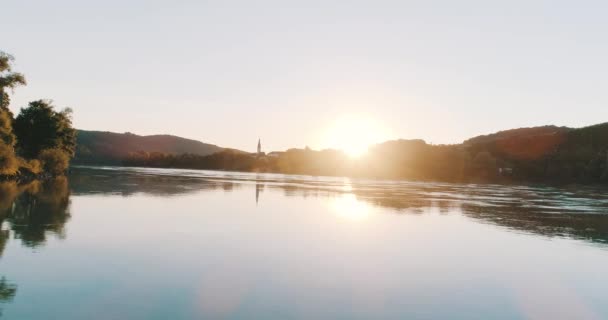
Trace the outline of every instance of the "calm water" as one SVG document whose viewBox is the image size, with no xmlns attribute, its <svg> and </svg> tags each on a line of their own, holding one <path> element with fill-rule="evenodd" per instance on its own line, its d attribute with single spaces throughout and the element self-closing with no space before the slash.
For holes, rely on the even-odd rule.
<svg viewBox="0 0 608 320">
<path fill-rule="evenodd" d="M 101 168 L 76 168 L 69 179 L 26 185 L 0 184 L 0 308 L 5 319 L 608 319 L 608 194 L 602 189 L 575 187 L 566 188 L 365 181 L 335 178 L 177 170 Z"/>
</svg>

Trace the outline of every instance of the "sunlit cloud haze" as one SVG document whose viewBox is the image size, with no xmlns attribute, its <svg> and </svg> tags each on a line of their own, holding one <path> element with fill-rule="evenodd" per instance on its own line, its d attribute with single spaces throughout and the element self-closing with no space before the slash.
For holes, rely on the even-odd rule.
<svg viewBox="0 0 608 320">
<path fill-rule="evenodd" d="M 2 3 L 1 49 L 16 56 L 16 70 L 25 73 L 30 85 L 15 91 L 12 108 L 16 110 L 35 98 L 52 98 L 58 106 L 73 107 L 76 128 L 148 134 L 167 133 L 252 152 L 260 136 L 265 150 L 280 150 L 292 147 L 336 147 L 324 134 L 334 129 L 340 119 L 365 115 L 373 124 L 367 143 L 398 138 L 421 138 L 433 143 L 456 143 L 475 135 L 517 127 L 549 124 L 583 126 L 608 120 L 608 97 L 606 89 L 608 42 L 603 41 L 608 30 L 608 4 L 603 1 L 238 1 L 25 1 L 9 0 Z"/>
</svg>

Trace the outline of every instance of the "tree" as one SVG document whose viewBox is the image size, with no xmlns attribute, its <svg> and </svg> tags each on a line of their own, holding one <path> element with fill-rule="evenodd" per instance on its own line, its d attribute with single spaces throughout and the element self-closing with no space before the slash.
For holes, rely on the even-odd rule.
<svg viewBox="0 0 608 320">
<path fill-rule="evenodd" d="M 7 110 L 9 105 L 10 101 L 8 94 L 6 93 L 6 89 L 13 89 L 21 85 L 26 85 L 26 80 L 22 73 L 12 72 L 12 63 L 14 60 L 13 56 L 4 52 L 0 51 L 0 109 Z"/>
<path fill-rule="evenodd" d="M 0 144 L 3 144 L 12 149 L 14 147 L 16 140 L 15 136 L 13 132 L 12 121 L 13 123 L 12 115 L 8 109 L 4 110 L 3 108 L 0 108 Z"/>
<path fill-rule="evenodd" d="M 38 157 L 41 151 L 47 149 L 58 149 L 62 151 L 70 158 L 74 156 L 76 144 L 76 131 L 72 126 L 71 116 L 72 110 L 67 108 L 59 112 L 55 111 L 52 101 L 46 100 L 38 100 L 29 103 L 28 107 L 21 110 L 14 123 L 14 131 L 17 137 L 17 150 L 20 155 L 29 159 Z"/>
<path fill-rule="evenodd" d="M 13 115 L 8 107 L 10 103 L 10 99 L 8 93 L 6 92 L 7 88 L 12 90 L 18 86 L 27 84 L 25 78 L 21 73 L 12 72 L 12 62 L 14 61 L 14 57 L 4 52 L 0 51 L 0 141 L 12 148 L 15 143 L 15 137 L 12 131 L 12 125 Z"/>
<path fill-rule="evenodd" d="M 70 158 L 63 150 L 59 149 L 45 149 L 39 153 L 39 158 L 43 165 L 44 171 L 56 176 L 64 174 L 67 170 L 69 166 L 69 162 Z"/>
<path fill-rule="evenodd" d="M 7 145 L 0 142 L 0 175 L 6 175 L 11 176 L 16 174 L 18 170 L 19 166 L 19 162 L 15 156 L 13 148 Z"/>
</svg>

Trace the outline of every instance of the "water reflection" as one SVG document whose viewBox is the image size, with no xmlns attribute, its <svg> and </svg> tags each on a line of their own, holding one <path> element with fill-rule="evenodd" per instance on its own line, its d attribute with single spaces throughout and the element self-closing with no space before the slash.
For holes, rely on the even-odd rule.
<svg viewBox="0 0 608 320">
<path fill-rule="evenodd" d="M 12 233 L 13 238 L 18 239 L 27 247 L 36 247 L 44 243 L 48 233 L 54 234 L 60 237 L 64 237 L 64 227 L 70 216 L 68 208 L 70 194 L 66 177 L 42 182 L 37 181 L 24 185 L 20 185 L 15 182 L 6 182 L 0 183 L 0 227 L 0 258 Z"/>
<path fill-rule="evenodd" d="M 73 173 L 70 177 L 70 185 L 75 195 L 87 195 L 91 194 L 108 195 L 116 195 L 129 196 L 140 193 L 166 197 L 192 193 L 207 190 L 211 191 L 215 190 L 230 191 L 240 186 L 228 180 L 212 181 L 195 177 L 166 175 L 160 174 L 148 174 L 132 170 L 117 170 L 110 168 L 106 169 L 84 168 L 75 168 Z"/>
<path fill-rule="evenodd" d="M 391 208 L 393 212 L 403 214 L 420 214 L 436 210 L 443 214 L 447 214 L 451 212 L 461 214 L 479 221 L 519 231 L 550 237 L 564 237 L 604 244 L 608 244 L 608 196 L 602 189 L 573 187 L 560 189 L 553 187 L 494 186 L 415 183 L 402 182 L 372 185 L 368 183 L 353 184 L 347 196 L 339 195 L 337 202 L 344 202 L 353 214 L 358 215 L 361 206 L 354 203 L 353 197 L 358 201 L 371 203 L 376 206 Z M 331 188 L 300 189 L 288 186 L 274 186 L 284 190 L 285 196 L 318 197 L 332 197 L 338 192 Z"/>
<path fill-rule="evenodd" d="M 110 308 L 107 318 L 190 319 L 234 314 L 273 318 L 253 307 L 285 313 L 283 319 L 297 313 L 304 318 L 333 318 L 327 315 L 351 309 L 350 318 L 360 310 L 376 313 L 403 318 L 491 318 L 497 314 L 516 319 L 509 311 L 551 305 L 556 292 L 562 296 L 553 311 L 574 306 L 573 300 L 593 296 L 597 302 L 582 301 L 587 307 L 608 315 L 602 307 L 606 280 L 599 272 L 608 262 L 603 258 L 608 240 L 608 197 L 601 188 L 477 185 L 352 180 L 335 178 L 173 170 L 75 168 L 69 179 L 24 184 L 0 183 L 0 258 L 5 253 L 0 276 L 0 308 L 4 306 L 5 316 L 19 319 L 38 318 L 47 311 L 55 318 L 76 319 Z M 584 241 L 543 242 L 548 237 L 565 237 Z M 34 311 L 30 302 L 46 300 L 50 302 Z M 593 288 L 580 294 L 572 284 Z M 434 314 L 415 313 L 432 306 Z M 65 237 L 69 240 L 55 246 L 54 239 Z M 515 296 L 514 306 L 501 304 Z M 167 309 L 151 307 L 153 300 Z M 45 250 L 30 250 L 49 243 Z M 487 308 L 477 315 L 479 305 Z M 52 295 L 59 288 L 64 295 Z M 580 282 L 564 276 L 580 277 Z"/>
<path fill-rule="evenodd" d="M 5 247 L 10 235 L 9 231 L 1 228 L 3 224 L 4 219 L 6 218 L 5 215 L 6 205 L 10 206 L 16 194 L 16 185 L 8 185 L 3 182 L 0 186 L 0 258 L 2 257 Z M 12 301 L 15 295 L 16 291 L 16 286 L 8 284 L 5 277 L 0 277 L 0 304 L 6 303 Z M 2 310 L 0 307 L 0 318 L 2 315 Z"/>
<path fill-rule="evenodd" d="M 0 257 L 2 257 L 10 237 L 20 240 L 25 247 L 37 247 L 45 243 L 48 234 L 54 234 L 61 238 L 65 236 L 64 227 L 70 216 L 68 208 L 70 194 L 66 177 L 41 182 L 37 181 L 27 184 L 18 184 L 14 182 L 6 182 L 0 183 L 0 237 Z M 0 303 L 12 302 L 18 287 L 2 277 L 0 281 Z"/>
<path fill-rule="evenodd" d="M 9 231 L 7 230 L 0 230 L 0 257 L 1 257 L 9 237 Z"/>
<path fill-rule="evenodd" d="M 370 216 L 371 212 L 368 203 L 358 200 L 354 194 L 344 194 L 334 198 L 329 202 L 331 208 L 338 216 L 348 220 L 355 221 L 359 221 L 364 220 Z"/>
<path fill-rule="evenodd" d="M 45 243 L 48 234 L 53 234 L 61 238 L 65 236 L 64 227 L 70 216 L 69 209 L 69 199 L 70 195 L 67 178 L 64 177 L 41 182 L 36 181 L 26 185 L 18 185 L 14 183 L 4 183 L 0 188 L 7 191 L 8 196 L 4 198 L 4 203 L 1 207 L 2 222 L 6 222 L 15 239 L 19 239 L 26 247 L 36 247 Z M 6 230 L 4 235 L 9 235 Z"/>
<path fill-rule="evenodd" d="M 604 244 L 608 242 L 608 197 L 603 189 L 574 187 L 566 188 L 484 185 L 470 185 L 399 182 L 357 181 L 291 176 L 269 175 L 244 175 L 234 178 L 229 175 L 206 177 L 182 175 L 165 175 L 135 171 L 105 170 L 90 168 L 78 168 L 70 178 L 70 185 L 75 195 L 91 194 L 128 196 L 140 193 L 166 197 L 203 191 L 229 192 L 250 183 L 255 185 L 255 200 L 257 205 L 260 201 L 260 195 L 267 188 L 281 191 L 287 197 L 312 197 L 329 198 L 333 210 L 341 216 L 354 220 L 360 220 L 369 215 L 368 205 L 391 208 L 393 212 L 404 214 L 420 214 L 434 210 L 444 214 L 456 212 L 479 221 L 525 232 L 551 237 L 568 237 Z M 0 257 L 11 234 L 27 247 L 36 247 L 44 243 L 49 234 L 65 238 L 65 225 L 70 218 L 69 203 L 70 191 L 66 178 L 43 182 L 35 182 L 25 185 L 8 182 L 0 183 L 0 225 L 7 225 L 0 232 Z"/>
<path fill-rule="evenodd" d="M 258 204 L 259 200 L 260 193 L 262 193 L 263 192 L 265 187 L 263 183 L 261 183 L 258 181 L 256 181 L 256 191 L 255 195 L 256 205 Z"/>
<path fill-rule="evenodd" d="M 11 302 L 15 296 L 17 289 L 16 285 L 12 284 L 7 281 L 5 277 L 1 277 L 3 278 L 0 278 L 0 304 Z M 2 309 L 0 309 L 0 318 L 2 315 Z"/>
<path fill-rule="evenodd" d="M 604 244 L 608 243 L 608 194 L 601 188 L 575 186 L 563 188 L 540 186 L 467 185 L 461 184 L 358 180 L 330 177 L 312 177 L 269 174 L 225 173 L 181 170 L 163 171 L 129 169 L 125 171 L 118 169 L 79 168 L 70 178 L 74 194 L 120 194 L 126 196 L 143 193 L 160 196 L 172 196 L 201 191 L 221 191 L 226 192 L 251 184 L 255 184 L 255 200 L 257 205 L 260 201 L 260 195 L 266 189 L 279 190 L 287 197 L 301 197 L 328 198 L 334 211 L 357 220 L 362 219 L 369 214 L 368 205 L 390 208 L 392 212 L 402 214 L 421 214 L 431 211 L 437 211 L 442 214 L 458 213 L 484 223 L 488 223 L 524 232 L 551 237 L 567 237 Z"/>
</svg>

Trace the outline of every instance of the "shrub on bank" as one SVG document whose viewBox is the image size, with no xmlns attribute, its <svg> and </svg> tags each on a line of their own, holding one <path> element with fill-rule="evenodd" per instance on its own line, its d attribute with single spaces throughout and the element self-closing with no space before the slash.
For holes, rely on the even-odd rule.
<svg viewBox="0 0 608 320">
<path fill-rule="evenodd" d="M 25 174 L 33 176 L 36 176 L 42 173 L 43 171 L 42 163 L 39 160 L 35 159 L 27 160 L 20 157 L 18 157 L 19 167 L 19 171 L 21 174 Z"/>
<path fill-rule="evenodd" d="M 46 149 L 40 152 L 39 159 L 45 172 L 47 172 L 52 175 L 61 175 L 65 173 L 68 169 L 69 165 L 70 156 L 65 152 L 59 149 Z"/>
<path fill-rule="evenodd" d="M 8 176 L 12 176 L 16 174 L 19 168 L 19 164 L 14 152 L 13 148 L 1 142 L 0 143 L 0 175 Z"/>
</svg>

